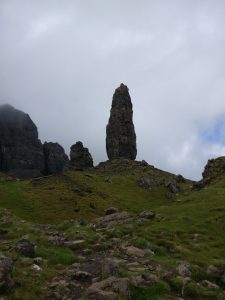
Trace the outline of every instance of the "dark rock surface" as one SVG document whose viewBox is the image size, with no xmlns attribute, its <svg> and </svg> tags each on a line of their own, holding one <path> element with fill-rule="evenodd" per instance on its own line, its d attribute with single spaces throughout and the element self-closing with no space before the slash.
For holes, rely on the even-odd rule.
<svg viewBox="0 0 225 300">
<path fill-rule="evenodd" d="M 0 294 L 2 293 L 6 293 L 10 291 L 14 285 L 14 282 L 12 278 L 12 263 L 11 259 L 2 255 L 0 255 Z"/>
<path fill-rule="evenodd" d="M 213 181 L 218 178 L 222 176 L 225 176 L 225 156 L 224 156 L 213 159 L 209 159 L 202 174 L 203 178 L 203 181 L 204 185 L 210 184 Z"/>
<path fill-rule="evenodd" d="M 34 246 L 30 241 L 26 239 L 22 239 L 17 242 L 15 247 L 16 251 L 20 253 L 25 256 L 33 258 L 34 256 L 35 258 L 35 253 Z"/>
<path fill-rule="evenodd" d="M 25 177 L 33 177 L 40 176 L 44 168 L 43 146 L 38 138 L 38 133 L 37 128 L 29 116 L 23 112 L 15 109 L 9 105 L 2 105 L 0 108 L 0 170 L 8 172 L 12 175 L 22 178 Z"/>
<path fill-rule="evenodd" d="M 77 143 L 71 146 L 70 157 L 71 161 L 70 162 L 71 166 L 75 167 L 77 169 L 84 169 L 93 167 L 93 160 L 91 155 L 89 152 L 88 148 L 83 147 L 83 146 L 82 142 L 78 141 Z"/>
<path fill-rule="evenodd" d="M 131 100 L 127 86 L 121 83 L 120 87 L 115 90 L 113 97 L 112 104 L 109 121 L 106 130 L 106 148 L 108 157 L 110 160 L 118 158 L 125 158 L 135 160 L 137 154 L 136 141 L 136 136 L 133 121 L 133 109 Z"/>
<path fill-rule="evenodd" d="M 57 143 L 48 142 L 45 142 L 43 146 L 44 155 L 45 163 L 45 174 L 52 174 L 60 172 L 62 172 L 65 166 L 68 165 L 69 161 L 69 160 L 62 146 Z"/>
</svg>

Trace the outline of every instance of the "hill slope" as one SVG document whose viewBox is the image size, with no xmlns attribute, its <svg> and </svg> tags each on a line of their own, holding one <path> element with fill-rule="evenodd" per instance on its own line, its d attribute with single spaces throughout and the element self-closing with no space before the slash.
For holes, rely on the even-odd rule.
<svg viewBox="0 0 225 300">
<path fill-rule="evenodd" d="M 83 172 L 68 170 L 64 174 L 23 181 L 17 181 L 2 175 L 0 179 L 0 201 L 1 213 L 0 250 L 3 255 L 12 258 L 12 278 L 14 282 L 9 293 L 9 299 L 62 299 L 66 297 L 73 299 L 84 297 L 91 299 L 172 299 L 179 297 L 186 299 L 225 299 L 223 290 L 225 282 L 225 241 L 224 237 L 225 225 L 225 178 L 221 177 L 218 181 L 199 191 L 193 191 L 191 181 L 157 169 L 142 162 L 133 162 L 126 160 L 114 160 L 116 161 L 103 163 L 93 170 Z M 35 243 L 35 256 L 42 256 L 41 270 L 35 270 L 33 258 L 26 258 L 17 251 L 16 244 L 23 238 Z M 107 217 L 104 224 L 95 223 L 95 219 L 104 216 L 106 208 L 113 206 L 128 213 L 123 215 L 124 220 L 108 226 Z M 154 211 L 157 215 L 152 219 L 140 217 L 141 211 Z M 89 295 L 95 288 L 102 296 L 108 293 L 104 298 Z M 9 290 L 9 286 L 0 290 L 4 294 Z M 101 286 L 92 286 L 96 280 Z M 105 279 L 110 282 L 102 283 Z M 112 218 L 116 220 L 116 214 Z M 96 269 L 102 270 L 96 273 Z"/>
</svg>

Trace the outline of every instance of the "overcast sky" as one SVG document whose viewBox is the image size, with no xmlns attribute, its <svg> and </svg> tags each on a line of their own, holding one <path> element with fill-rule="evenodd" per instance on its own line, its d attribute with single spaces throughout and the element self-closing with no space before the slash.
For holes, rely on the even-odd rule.
<svg viewBox="0 0 225 300">
<path fill-rule="evenodd" d="M 90 151 L 96 164 L 107 159 L 105 148 L 105 128 L 108 121 L 113 92 L 123 81 L 129 88 L 134 110 L 134 121 L 137 137 L 138 157 L 159 168 L 194 179 L 200 179 L 203 168 L 209 158 L 225 155 L 225 0 L 92 0 L 0 0 L 0 104 L 9 103 L 15 107 L 28 113 L 36 124 L 42 141 L 57 141 L 69 152 L 69 147 L 80 139 Z"/>
</svg>

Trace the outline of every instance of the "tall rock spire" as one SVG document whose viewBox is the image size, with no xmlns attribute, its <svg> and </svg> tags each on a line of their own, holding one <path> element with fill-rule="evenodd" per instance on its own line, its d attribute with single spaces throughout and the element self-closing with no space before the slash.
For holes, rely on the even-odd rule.
<svg viewBox="0 0 225 300">
<path fill-rule="evenodd" d="M 122 83 L 115 91 L 113 96 L 112 105 L 111 109 L 110 116 L 106 130 L 106 148 L 107 154 L 109 159 L 124 158 L 135 160 L 137 154 L 136 141 L 136 136 L 133 121 L 133 112 L 131 99 L 129 93 L 128 87 Z"/>
</svg>

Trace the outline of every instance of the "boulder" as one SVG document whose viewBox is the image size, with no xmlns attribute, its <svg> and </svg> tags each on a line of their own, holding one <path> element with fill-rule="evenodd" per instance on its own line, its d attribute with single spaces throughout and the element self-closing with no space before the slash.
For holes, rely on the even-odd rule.
<svg viewBox="0 0 225 300">
<path fill-rule="evenodd" d="M 139 218 L 150 219 L 156 218 L 155 217 L 155 212 L 149 211 L 142 211 L 144 212 L 140 213 Z"/>
<path fill-rule="evenodd" d="M 113 213 L 113 214 L 108 215 L 99 218 L 94 221 L 94 225 L 97 227 L 103 227 L 111 228 L 116 225 L 122 224 L 129 221 L 133 220 L 129 213 L 124 211 L 124 212 Z"/>
<path fill-rule="evenodd" d="M 44 170 L 44 163 L 43 148 L 41 143 L 38 137 L 38 132 L 36 126 L 31 119 L 28 114 L 18 110 L 9 105 L 1 105 L 0 108 L 0 170 L 5 172 L 9 172 L 10 175 L 20 178 L 32 177 L 36 177 L 40 176 Z"/>
<path fill-rule="evenodd" d="M 110 113 L 110 117 L 106 129 L 106 149 L 109 160 L 120 158 L 124 158 L 132 160 L 135 160 L 137 154 L 136 141 L 136 136 L 133 121 L 133 108 L 131 100 L 129 93 L 128 87 L 123 84 L 121 84 L 115 91 L 113 96 L 112 105 Z"/>
<path fill-rule="evenodd" d="M 93 160 L 91 155 L 89 152 L 88 148 L 83 147 L 83 146 L 82 142 L 78 141 L 78 142 L 71 146 L 70 157 L 71 161 L 70 162 L 71 166 L 72 166 L 77 169 L 83 169 L 92 168 L 93 166 Z"/>
<path fill-rule="evenodd" d="M 95 300 L 108 299 L 115 299 L 117 298 L 115 293 L 117 293 L 126 297 L 129 296 L 129 282 L 128 278 L 118 278 L 111 276 L 106 279 L 99 282 L 94 283 L 89 287 L 87 291 L 88 293 L 88 299 L 92 300 L 97 299 Z M 95 291 L 95 293 L 98 292 L 100 293 L 100 291 L 106 291 L 110 293 L 111 294 L 107 295 L 111 297 L 107 298 L 99 298 L 101 297 L 91 298 L 90 295 L 92 295 Z"/>
<path fill-rule="evenodd" d="M 134 257 L 141 257 L 141 258 L 145 256 L 145 251 L 139 248 L 132 246 L 123 246 L 122 244 L 121 249 L 126 255 Z"/>
<path fill-rule="evenodd" d="M 22 239 L 20 240 L 16 243 L 15 250 L 25 256 L 33 258 L 35 257 L 35 253 L 34 246 L 29 240 L 26 239 Z"/>
<path fill-rule="evenodd" d="M 138 181 L 139 186 L 146 189 L 151 190 L 153 190 L 157 185 L 157 183 L 152 179 L 147 176 L 142 176 Z"/>
<path fill-rule="evenodd" d="M 8 258 L 3 255 L 0 255 L 0 294 L 9 292 L 13 287 L 14 286 L 14 282 L 12 278 L 12 263 L 11 259 Z"/>
<path fill-rule="evenodd" d="M 47 175 L 62 172 L 65 166 L 68 165 L 69 161 L 69 160 L 62 146 L 57 143 L 48 142 L 45 142 L 43 146 L 44 157 L 45 165 L 45 174 Z"/>
<path fill-rule="evenodd" d="M 110 215 L 116 213 L 118 213 L 118 208 L 112 207 L 108 208 L 105 210 L 105 215 Z"/>
<path fill-rule="evenodd" d="M 174 194 L 179 193 L 180 189 L 180 188 L 176 181 L 172 180 L 166 180 L 165 183 L 165 188 L 166 186 L 169 191 L 170 192 Z"/>
</svg>

